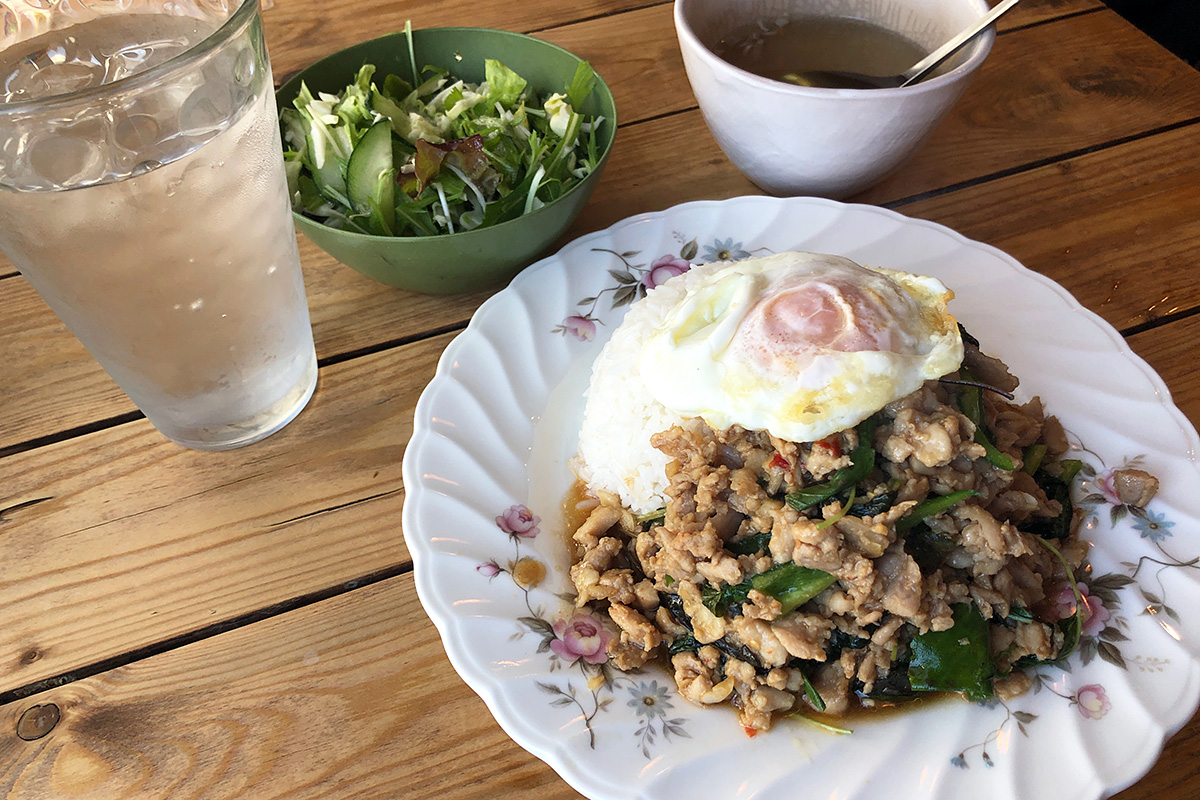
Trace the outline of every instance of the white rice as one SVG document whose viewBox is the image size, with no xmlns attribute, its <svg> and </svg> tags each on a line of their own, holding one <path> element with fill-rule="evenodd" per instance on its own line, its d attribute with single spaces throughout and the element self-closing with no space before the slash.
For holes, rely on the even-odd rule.
<svg viewBox="0 0 1200 800">
<path fill-rule="evenodd" d="M 708 275 L 727 266 L 727 261 L 696 266 L 649 291 L 646 297 L 632 305 L 593 365 L 579 440 L 579 456 L 573 464 L 577 475 L 592 491 L 606 491 L 619 495 L 623 505 L 637 513 L 648 513 L 664 507 L 667 482 L 665 471 L 669 458 L 650 444 L 650 436 L 679 423 L 682 418 L 655 400 L 641 378 L 638 364 L 642 343 L 692 287 Z"/>
</svg>

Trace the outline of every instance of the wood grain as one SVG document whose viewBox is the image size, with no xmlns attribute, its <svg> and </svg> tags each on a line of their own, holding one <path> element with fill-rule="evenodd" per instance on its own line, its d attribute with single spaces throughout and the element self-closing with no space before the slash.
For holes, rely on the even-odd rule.
<svg viewBox="0 0 1200 800">
<path fill-rule="evenodd" d="M 992 175 L 1053 156 L 1084 149 L 1164 126 L 1200 117 L 1200 71 L 1181 68 L 1181 61 L 1160 47 L 1144 51 L 1146 37 L 1114 12 L 1106 10 L 1048 23 L 997 38 L 996 45 L 957 108 L 942 121 L 923 150 L 891 176 L 856 198 L 865 202 L 881 202 Z M 1062 58 L 1046 59 L 1045 53 L 1067 47 L 1071 51 Z"/>
<path fill-rule="evenodd" d="M 326 368 L 312 407 L 280 434 L 255 447 L 224 454 L 193 454 L 162 441 L 143 420 L 1 461 L 10 476 L 4 507 L 44 498 L 51 499 L 0 516 L 0 545 L 10 560 L 0 595 L 8 624 L 0 628 L 0 653 L 12 654 L 0 664 L 0 692 L 61 673 L 298 596 L 408 562 L 398 531 L 400 503 L 399 463 L 410 430 L 413 406 L 448 335 Z M 1191 347 L 1200 324 L 1195 317 L 1137 335 L 1133 345 L 1162 370 L 1183 411 L 1194 423 L 1200 420 L 1200 374 L 1191 369 Z"/>
<path fill-rule="evenodd" d="M 263 13 L 264 30 L 276 82 L 319 59 L 351 45 L 402 30 L 408 20 L 416 28 L 452 26 L 491 27 L 525 33 L 540 31 L 583 20 L 603 17 L 647 5 L 637 0 L 583 0 L 567 3 L 544 0 L 516 3 L 488 3 L 475 0 L 409 0 L 403 3 L 375 2 L 367 5 L 353 0 L 276 0 L 275 6 Z"/>
<path fill-rule="evenodd" d="M 997 22 L 997 29 L 1003 32 L 1007 30 L 1106 7 L 1098 0 L 1024 0 Z M 998 2 L 989 0 L 991 6 L 995 6 Z"/>
<path fill-rule="evenodd" d="M 21 276 L 0 281 L 0 306 L 6 313 L 0 316 L 0 352 L 5 359 L 4 380 L 0 382 L 0 453 L 16 444 L 137 411 L 134 405 Z M 338 263 L 302 236 L 298 237 L 318 357 L 326 359 L 425 335 L 432 331 L 463 324 L 489 292 L 438 298 L 415 294 L 379 284 Z M 5 493 L 0 483 L 0 502 Z"/>
<path fill-rule="evenodd" d="M 1190 268 L 1200 247 L 1200 220 L 1194 210 L 1200 206 L 1200 165 L 1186 154 L 1194 147 L 1198 126 L 1187 127 L 900 207 L 905 214 L 949 223 L 960 233 L 1001 248 L 1032 269 L 1053 278 L 1071 291 L 1084 305 L 1121 329 L 1200 307 L 1200 274 Z"/>
<path fill-rule="evenodd" d="M 221 453 L 190 452 L 163 440 L 144 419 L 5 459 L 1 509 L 41 501 L 0 515 L 0 550 L 6 557 L 0 589 L 0 693 L 271 605 L 409 562 L 399 526 L 402 499 L 401 458 L 411 430 L 414 405 L 450 335 L 324 368 L 311 405 L 283 431 L 253 447 Z"/>
<path fill-rule="evenodd" d="M 1199 124 L 1012 176 L 904 207 L 905 212 L 933 219 L 1012 253 L 1027 265 L 1062 282 L 1088 306 L 1121 327 L 1195 305 L 1198 276 L 1185 266 L 1197 244 L 1197 164 L 1186 154 Z M 0 279 L 0 305 L 13 313 L 0 316 L 0 354 L 10 354 L 6 381 L 0 385 L 0 448 L 131 412 L 135 409 L 20 278 Z M 723 156 L 695 110 L 621 127 L 612 158 L 593 199 L 562 242 L 636 213 L 659 210 L 682 201 L 759 193 Z M 381 286 L 340 265 L 300 237 L 318 353 L 323 359 L 399 341 L 430 329 L 464 324 L 485 294 L 432 299 Z M 1081 73 L 1099 73 L 1141 44 L 1142 78 L 1152 73 L 1161 52 L 1148 47 L 1144 38 L 1107 11 L 1043 25 L 1000 38 L 997 48 L 1019 40 L 1034 39 L 1000 58 L 1032 63 L 1043 48 L 1062 45 Z M 1080 149 L 1107 141 L 1102 118 L 1115 113 L 1153 127 L 1178 122 L 1190 105 L 1179 111 L 1147 87 L 1145 96 L 1112 98 L 1093 92 L 1076 92 L 1059 83 L 1054 101 Z M 932 142 L 885 184 L 854 199 L 882 203 L 917 193 L 908 187 L 928 187 L 944 175 L 943 163 L 971 156 L 977 173 L 1017 169 L 1020 163 L 994 161 L 994 154 L 963 152 L 958 143 L 940 138 L 941 127 Z M 1004 95 L 1001 77 L 988 77 L 996 58 L 987 61 L 977 83 L 993 85 L 969 96 L 949 120 L 972 117 L 987 97 Z M 1011 130 L 995 130 L 993 145 L 1009 138 L 1019 146 L 1004 151 L 1010 159 L 1026 159 L 1026 150 L 1041 147 L 1037 125 L 1022 125 Z M 1128 280 L 1127 259 L 1165 266 L 1156 283 Z M 567 31 L 572 37 L 590 33 L 605 41 L 617 34 L 597 20 Z M 1087 24 L 1088 35 L 1078 41 L 1055 26 Z M 1192 78 L 1195 110 L 1200 114 L 1200 72 Z M 649 25 L 660 6 L 637 13 Z M 1063 202 L 1063 197 L 1088 199 L 1085 203 Z M 1013 106 L 1015 118 L 1029 115 Z M 1066 37 L 1059 44 L 1047 32 Z"/>
<path fill-rule="evenodd" d="M 404 797 L 410 800 L 525 800 L 576 800 L 580 797 L 545 766 L 508 739 L 481 703 L 451 670 L 432 626 L 417 603 L 411 575 L 403 575 L 0 708 L 0 794 L 11 800 L 64 796 L 87 800 L 143 799 L 362 800 Z M 1144 780 L 1116 797 L 1127 800 L 1194 797 L 1200 790 L 1200 772 L 1188 767 L 1200 752 L 1200 719 L 1194 719 L 1167 748 L 1159 764 Z M 31 742 L 13 735 L 19 718 L 29 709 L 49 704 L 58 707 L 62 718 L 48 735 Z"/>
<path fill-rule="evenodd" d="M 0 708 L 0 796 L 13 800 L 68 796 L 81 800 L 205 798 L 314 800 L 394 798 L 577 797 L 549 768 L 524 753 L 501 732 L 482 703 L 459 680 L 444 657 L 435 630 L 416 601 L 411 574 L 397 578 Z M 29 743 L 14 736 L 16 721 L 31 706 L 54 702 L 63 716 L 50 735 Z"/>
<path fill-rule="evenodd" d="M 660 24 L 670 16 L 671 3 L 642 7 L 636 1 L 558 4 L 540 0 L 522 7 L 521 14 L 494 11 L 500 6 L 469 3 L 483 15 L 455 17 L 453 23 L 416 24 L 417 28 L 456 24 L 500 27 L 521 32 L 537 31 L 539 36 L 595 60 L 597 66 L 617 94 L 619 112 L 623 122 L 646 118 L 647 108 L 665 100 L 669 104 L 656 113 L 695 107 L 684 77 L 673 30 Z M 277 84 L 310 63 L 347 46 L 394 31 L 423 12 L 438 18 L 449 17 L 445 3 L 427 0 L 408 5 L 402 12 L 383 16 L 359 13 L 359 5 L 345 0 L 321 4 L 319 11 L 304 0 L 281 0 L 264 12 L 264 27 Z M 998 28 L 1003 31 L 1103 8 L 1099 0 L 1026 0 L 999 21 Z M 644 72 L 628 68 L 634 63 L 649 67 L 649 74 L 661 81 L 660 87 L 638 85 Z M 617 13 L 624 9 L 654 18 L 659 24 L 651 30 L 632 22 L 640 18 Z M 605 28 L 601 36 L 589 36 L 587 20 L 598 18 Z M 16 269 L 0 254 L 0 278 L 15 274 Z M 518 24 L 522 20 L 536 19 L 533 25 Z M 606 20 L 602 15 L 616 13 L 615 17 Z"/>
<path fill-rule="evenodd" d="M 969 237 L 1001 248 L 1029 267 L 1062 283 L 1085 305 L 1117 327 L 1127 327 L 1200 306 L 1200 274 L 1189 267 L 1200 244 L 1200 221 L 1194 211 L 1200 204 L 1200 166 L 1191 155 L 1200 125 L 1193 125 L 926 199 L 902 204 L 896 209 L 905 214 L 940 222 Z M 715 143 L 688 113 L 638 126 L 656 145 L 616 152 L 605 180 L 583 216 L 588 226 L 611 225 L 617 218 L 700 197 L 715 199 L 738 196 L 754 189 L 743 177 L 726 169 Z M 698 165 L 671 178 L 671 165 L 665 162 L 671 143 L 686 137 L 691 144 L 690 163 Z M 1138 264 L 1137 274 L 1153 275 L 1153 280 L 1137 280 L 1129 264 Z M 654 195 L 640 193 L 642 184 L 659 187 Z"/>
<path fill-rule="evenodd" d="M 1164 380 L 1170 388 L 1173 401 L 1196 428 L 1200 428 L 1200 381 L 1189 378 L 1196 370 L 1195 348 L 1200 339 L 1200 315 L 1194 315 L 1161 328 L 1137 334 L 1128 338 L 1129 344 Z"/>
</svg>

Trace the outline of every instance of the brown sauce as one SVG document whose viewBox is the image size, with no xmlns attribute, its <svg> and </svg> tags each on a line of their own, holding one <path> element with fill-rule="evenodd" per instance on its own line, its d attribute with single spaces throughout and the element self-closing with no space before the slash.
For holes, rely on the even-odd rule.
<svg viewBox="0 0 1200 800">
<path fill-rule="evenodd" d="M 852 728 L 856 723 L 872 722 L 889 719 L 896 716 L 948 702 L 966 702 L 960 695 L 950 692 L 929 692 L 919 694 L 911 700 L 889 704 L 881 704 L 869 707 L 856 704 L 852 704 L 844 715 L 836 716 L 813 711 L 804 706 L 797 711 L 799 715 L 826 725 L 839 728 Z"/>
<path fill-rule="evenodd" d="M 583 548 L 573 540 L 573 534 L 587 519 L 591 511 L 595 506 L 595 499 L 588 491 L 586 484 L 582 481 L 577 479 L 572 484 L 562 501 L 562 517 L 564 521 L 563 528 L 560 534 L 571 555 L 570 563 L 572 567 L 583 556 Z"/>
<path fill-rule="evenodd" d="M 773 23 L 756 23 L 735 29 L 712 47 L 714 53 L 734 66 L 772 80 L 785 80 L 785 75 L 831 71 L 846 71 L 872 75 L 897 75 L 920 61 L 927 53 L 924 48 L 897 32 L 857 18 L 809 16 Z"/>
</svg>

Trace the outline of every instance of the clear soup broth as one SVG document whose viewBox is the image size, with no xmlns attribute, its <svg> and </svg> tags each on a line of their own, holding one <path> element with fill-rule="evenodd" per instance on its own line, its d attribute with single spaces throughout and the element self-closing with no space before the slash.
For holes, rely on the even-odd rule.
<svg viewBox="0 0 1200 800">
<path fill-rule="evenodd" d="M 773 22 L 758 22 L 735 29 L 713 46 L 713 52 L 732 65 L 769 79 L 797 83 L 794 76 L 831 71 L 846 71 L 872 75 L 896 75 L 914 65 L 927 54 L 927 50 L 895 31 L 858 18 L 811 16 Z"/>
</svg>

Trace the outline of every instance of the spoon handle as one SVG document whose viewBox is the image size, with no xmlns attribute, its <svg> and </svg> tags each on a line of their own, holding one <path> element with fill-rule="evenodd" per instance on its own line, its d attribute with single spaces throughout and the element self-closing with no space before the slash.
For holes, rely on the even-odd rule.
<svg viewBox="0 0 1200 800">
<path fill-rule="evenodd" d="M 918 80 L 953 54 L 1001 16 L 1017 4 L 1018 0 L 1003 0 L 973 26 L 961 33 L 901 74 L 902 81 L 899 86 L 906 86 Z"/>
</svg>

